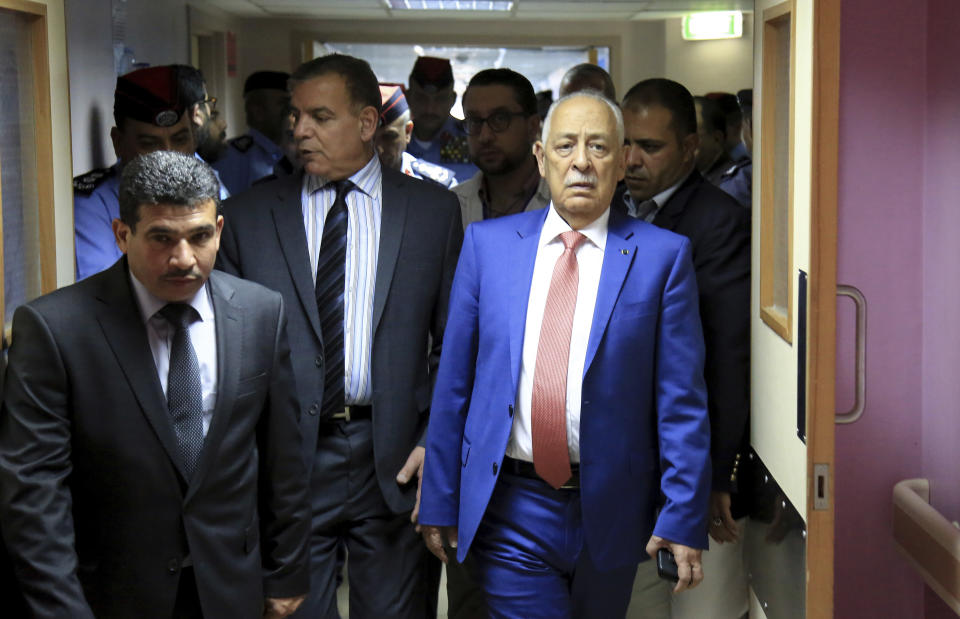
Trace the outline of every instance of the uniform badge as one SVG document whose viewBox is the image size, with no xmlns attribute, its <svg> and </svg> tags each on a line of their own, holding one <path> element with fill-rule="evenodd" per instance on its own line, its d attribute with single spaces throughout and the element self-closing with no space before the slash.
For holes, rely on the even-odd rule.
<svg viewBox="0 0 960 619">
<path fill-rule="evenodd" d="M 179 116 L 174 110 L 164 110 L 155 116 L 154 122 L 157 126 L 164 127 L 169 127 L 174 125 L 178 122 Z"/>
</svg>

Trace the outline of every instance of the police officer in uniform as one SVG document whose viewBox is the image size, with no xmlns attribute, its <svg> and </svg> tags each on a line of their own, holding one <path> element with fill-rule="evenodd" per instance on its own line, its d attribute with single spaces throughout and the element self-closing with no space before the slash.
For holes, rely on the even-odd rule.
<svg viewBox="0 0 960 619">
<path fill-rule="evenodd" d="M 118 192 L 120 172 L 124 163 L 139 155 L 160 150 L 169 150 L 191 155 L 195 153 L 195 141 L 175 70 L 171 65 L 141 69 L 118 77 L 115 90 L 114 115 L 116 126 L 111 129 L 111 138 L 118 161 L 112 167 L 93 170 L 74 179 L 74 214 L 77 278 L 82 279 L 112 265 L 122 254 L 116 244 L 112 226 L 113 220 L 119 218 L 119 201 Z"/>
<path fill-rule="evenodd" d="M 462 182 L 475 174 L 478 170 L 470 161 L 467 137 L 461 121 L 450 115 L 456 96 L 452 68 L 448 59 L 423 56 L 418 58 L 409 77 L 409 83 L 406 95 L 414 125 L 412 139 L 407 148 L 408 152 L 415 157 L 453 170 L 458 182 Z"/>
<path fill-rule="evenodd" d="M 409 108 L 401 86 L 397 84 L 387 84 L 381 83 L 380 88 L 382 103 L 380 124 L 375 135 L 375 144 L 381 163 L 385 166 L 398 170 L 410 176 L 435 182 L 449 189 L 457 185 L 457 181 L 452 170 L 415 157 L 406 151 L 415 125 L 411 120 Z"/>
<path fill-rule="evenodd" d="M 244 97 L 246 120 L 248 127 L 248 133 L 229 140 L 225 153 L 213 164 L 230 192 L 235 194 L 248 188 L 257 180 L 278 172 L 293 173 L 292 163 L 284 157 L 283 142 L 289 108 L 289 94 L 287 90 L 288 73 L 273 71 L 257 71 L 248 77 L 244 85 Z"/>
</svg>

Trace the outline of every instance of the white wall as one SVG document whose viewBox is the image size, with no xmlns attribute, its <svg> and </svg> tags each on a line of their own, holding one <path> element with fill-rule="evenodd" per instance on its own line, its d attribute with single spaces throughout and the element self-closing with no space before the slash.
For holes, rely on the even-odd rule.
<svg viewBox="0 0 960 619">
<path fill-rule="evenodd" d="M 700 41 L 686 41 L 682 39 L 681 20 L 677 18 L 664 20 L 665 34 L 665 77 L 683 83 L 695 96 L 714 91 L 723 91 L 733 93 L 740 89 L 751 88 L 753 84 L 753 15 L 744 15 L 743 37 L 735 39 Z"/>
<path fill-rule="evenodd" d="M 108 132 L 113 125 L 112 105 L 116 77 L 113 56 L 111 0 L 65 0 L 70 88 L 71 119 L 73 126 L 73 175 L 79 175 L 93 168 L 111 165 L 115 159 Z M 190 62 L 190 31 L 224 32 L 232 28 L 236 21 L 215 9 L 198 10 L 188 5 L 188 0 L 127 0 L 126 45 L 133 50 L 136 61 L 156 65 Z M 235 108 L 230 104 L 241 97 L 242 82 L 239 78 L 226 78 L 224 93 L 210 93 L 224 101 L 227 111 Z M 228 123 L 239 122 L 230 112 L 227 117 Z"/>
</svg>

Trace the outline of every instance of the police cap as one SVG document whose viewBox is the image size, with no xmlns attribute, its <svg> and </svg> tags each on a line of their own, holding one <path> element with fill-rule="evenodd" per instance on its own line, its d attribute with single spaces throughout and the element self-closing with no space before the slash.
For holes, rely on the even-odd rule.
<svg viewBox="0 0 960 619">
<path fill-rule="evenodd" d="M 177 78 L 174 68 L 170 66 L 160 66 L 140 69 L 118 77 L 115 90 L 114 115 L 118 123 L 124 118 L 128 118 L 162 127 L 169 127 L 178 123 L 185 109 L 181 100 Z"/>
</svg>

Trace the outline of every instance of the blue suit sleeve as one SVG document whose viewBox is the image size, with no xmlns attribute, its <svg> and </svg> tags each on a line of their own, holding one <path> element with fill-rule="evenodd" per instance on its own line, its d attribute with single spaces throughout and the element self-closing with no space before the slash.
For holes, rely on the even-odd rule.
<svg viewBox="0 0 960 619">
<path fill-rule="evenodd" d="M 669 277 L 663 294 L 657 340 L 655 392 L 661 467 L 661 489 L 666 499 L 653 533 L 669 541 L 696 548 L 707 548 L 707 518 L 710 487 L 710 434 L 704 373 L 704 347 L 699 315 L 697 290 L 689 242 L 684 240 Z"/>
<path fill-rule="evenodd" d="M 479 275 L 472 227 L 468 227 L 452 285 L 449 309 L 437 379 L 434 390 L 427 436 L 419 518 L 421 524 L 437 526 L 452 526 L 457 524 L 460 492 L 460 457 L 463 434 L 475 377 L 479 331 Z"/>
</svg>

